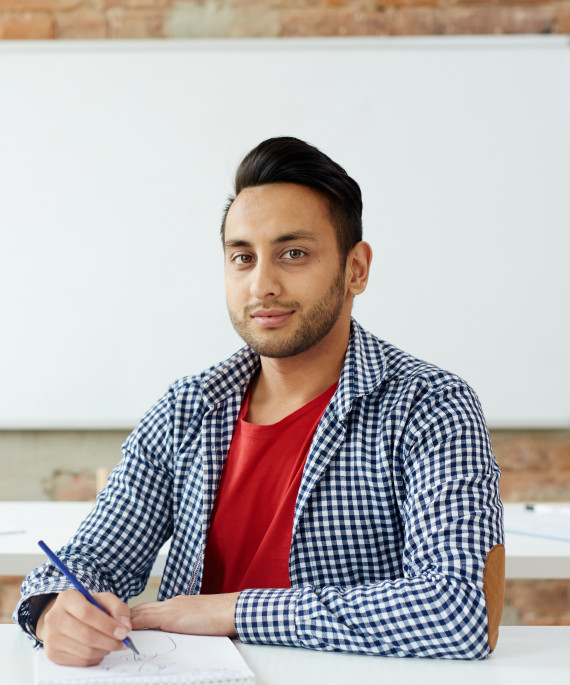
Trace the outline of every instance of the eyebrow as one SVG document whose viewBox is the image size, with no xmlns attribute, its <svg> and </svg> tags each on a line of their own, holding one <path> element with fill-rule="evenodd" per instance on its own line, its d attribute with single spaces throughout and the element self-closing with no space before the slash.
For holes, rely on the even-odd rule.
<svg viewBox="0 0 570 685">
<path fill-rule="evenodd" d="M 315 242 L 317 239 L 313 233 L 306 231 L 298 230 L 300 231 L 294 231 L 280 235 L 272 241 L 274 245 L 277 245 L 298 240 L 307 240 Z M 240 247 L 253 247 L 252 243 L 249 241 L 241 239 L 230 239 L 225 241 L 225 249 Z"/>
</svg>

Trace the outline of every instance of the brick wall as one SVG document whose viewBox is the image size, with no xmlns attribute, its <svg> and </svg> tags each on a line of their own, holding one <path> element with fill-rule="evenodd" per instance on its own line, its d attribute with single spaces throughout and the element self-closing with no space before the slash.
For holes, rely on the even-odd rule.
<svg viewBox="0 0 570 685">
<path fill-rule="evenodd" d="M 491 431 L 493 450 L 501 468 L 502 475 L 500 480 L 501 496 L 505 502 L 549 502 L 570 501 L 570 430 L 550 431 L 496 431 Z"/>
<path fill-rule="evenodd" d="M 501 494 L 504 502 L 570 502 L 570 430 L 562 431 L 492 431 L 491 435 L 494 452 L 502 471 L 500 482 Z M 507 625 L 570 625 L 570 580 L 527 580 L 507 580 L 503 623 Z"/>
<path fill-rule="evenodd" d="M 176 0 L 0 0 L 0 39 L 75 39 L 203 37 L 412 35 L 560 33 L 570 33 L 570 0 Z"/>
<path fill-rule="evenodd" d="M 0 500 L 90 500 L 96 496 L 97 469 L 112 468 L 120 455 L 120 446 L 127 433 L 123 431 L 80 432 L 76 431 L 0 432 L 0 465 L 3 475 L 0 485 Z M 539 502 L 570 501 L 570 430 L 554 431 L 491 431 L 493 449 L 502 471 L 500 484 L 503 499 L 507 502 Z M 570 580 L 507 580 L 503 625 L 570 625 Z M 0 577 L 0 622 L 9 622 L 12 610 L 18 598 L 22 577 Z M 143 596 L 136 601 L 155 599 L 158 586 L 157 579 L 152 579 Z"/>
</svg>

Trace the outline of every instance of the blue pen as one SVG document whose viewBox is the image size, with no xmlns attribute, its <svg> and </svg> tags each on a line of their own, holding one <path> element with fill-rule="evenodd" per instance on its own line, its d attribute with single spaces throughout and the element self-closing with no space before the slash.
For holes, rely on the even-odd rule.
<svg viewBox="0 0 570 685">
<path fill-rule="evenodd" d="M 38 544 L 48 557 L 75 587 L 78 591 L 82 593 L 87 600 L 99 609 L 108 615 L 108 613 L 96 600 L 89 592 L 78 580 L 74 575 L 56 555 L 41 539 Z M 138 651 L 129 637 L 128 637 L 122 641 L 136 654 L 139 655 Z"/>
</svg>

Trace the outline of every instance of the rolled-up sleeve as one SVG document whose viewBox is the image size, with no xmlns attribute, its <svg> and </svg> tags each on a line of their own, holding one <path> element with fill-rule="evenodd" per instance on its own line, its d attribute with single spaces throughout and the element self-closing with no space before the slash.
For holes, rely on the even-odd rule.
<svg viewBox="0 0 570 685">
<path fill-rule="evenodd" d="M 173 396 L 170 389 L 142 419 L 138 427 L 125 442 L 121 461 L 111 474 L 107 486 L 99 495 L 95 506 L 71 540 L 58 551 L 58 555 L 86 588 L 92 592 L 112 592 L 125 601 L 143 590 L 160 547 L 170 537 L 172 530 L 171 495 L 172 485 L 172 429 L 171 424 Z M 22 583 L 22 595 L 12 617 L 31 637 L 35 638 L 35 627 L 30 608 L 30 598 L 74 588 L 52 563 L 48 562 L 31 572 Z"/>
</svg>

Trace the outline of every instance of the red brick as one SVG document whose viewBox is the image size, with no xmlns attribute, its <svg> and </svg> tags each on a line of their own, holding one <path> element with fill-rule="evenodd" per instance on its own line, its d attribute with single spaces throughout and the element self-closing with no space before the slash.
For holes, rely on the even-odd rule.
<svg viewBox="0 0 570 685">
<path fill-rule="evenodd" d="M 148 10 L 124 10 L 120 8 L 115 8 L 108 11 L 109 33 L 109 38 L 160 38 L 164 37 L 163 27 L 164 23 L 164 12 Z"/>
<path fill-rule="evenodd" d="M 342 10 L 325 9 L 321 10 L 292 11 L 283 13 L 280 19 L 279 36 L 355 36 L 388 35 L 390 28 L 390 20 L 385 12 L 353 12 Z"/>
<path fill-rule="evenodd" d="M 87 0 L 0 0 L 0 12 L 5 11 L 17 12 L 21 13 L 26 12 L 39 12 L 50 13 L 60 11 L 66 11 L 74 9 L 85 4 Z"/>
<path fill-rule="evenodd" d="M 227 7 L 238 10 L 251 10 L 260 13 L 267 11 L 280 10 L 290 11 L 297 10 L 317 9 L 324 12 L 328 8 L 341 8 L 349 6 L 357 10 L 375 8 L 376 5 L 375 0 L 209 0 L 220 6 Z M 197 4 L 204 4 L 204 0 L 191 0 Z"/>
<path fill-rule="evenodd" d="M 464 7 L 451 7 L 443 14 L 444 30 L 446 34 L 464 35 L 471 34 L 519 34 L 548 33 L 553 31 L 555 24 L 555 18 L 552 4 L 538 7 L 524 7 L 520 6 L 512 7 L 486 6 L 468 8 Z"/>
<path fill-rule="evenodd" d="M 522 625 L 568 625 L 570 618 L 570 580 L 563 579 L 557 580 L 539 580 L 507 579 L 505 590 L 505 609 L 510 608 L 516 611 L 518 623 Z"/>
<path fill-rule="evenodd" d="M 47 14 L 34 14 L 27 13 L 16 15 L 12 14 L 0 16 L 0 38 L 9 40 L 26 39 L 52 39 L 54 36 L 54 21 L 53 17 Z"/>
<path fill-rule="evenodd" d="M 560 473 L 526 471 L 528 472 L 503 472 L 500 481 L 500 489 L 503 500 L 507 502 L 526 502 L 530 501 L 543 502 L 559 502 L 570 501 L 570 473 L 558 472 Z"/>
<path fill-rule="evenodd" d="M 521 625 L 534 626 L 565 626 L 570 625 L 570 616 L 547 616 L 541 615 L 539 616 L 526 618 L 521 621 Z"/>
<path fill-rule="evenodd" d="M 522 5 L 540 5 L 549 3 L 553 0 L 451 0 L 450 4 L 455 5 L 464 5 L 468 6 L 479 5 L 492 5 L 505 8 L 521 6 Z"/>
<path fill-rule="evenodd" d="M 133 9 L 148 9 L 152 10 L 167 9 L 173 7 L 174 3 L 174 0 L 102 0 L 104 7 L 108 9 L 112 8 Z"/>
<path fill-rule="evenodd" d="M 504 33 L 503 28 L 503 15 L 502 8 L 498 7 L 479 7 L 477 8 L 450 8 L 444 13 L 443 17 L 444 33 L 449 34 L 458 34 L 462 35 L 471 34 L 497 34 Z"/>
<path fill-rule="evenodd" d="M 20 597 L 20 587 L 24 577 L 16 576 L 2 576 L 0 579 L 0 623 L 11 623 L 11 615 Z"/>
<path fill-rule="evenodd" d="M 502 471 L 513 471 L 532 470 L 543 471 L 548 470 L 556 472 L 570 470 L 570 431 L 491 431 L 492 446 Z"/>
<path fill-rule="evenodd" d="M 443 33 L 443 11 L 424 8 L 404 8 L 394 13 L 392 22 L 391 33 L 398 36 L 436 35 Z"/>
<path fill-rule="evenodd" d="M 382 6 L 389 7 L 393 7 L 397 8 L 406 9 L 422 7 L 430 7 L 434 8 L 438 6 L 439 3 L 438 0 L 385 0 L 382 4 Z"/>
<path fill-rule="evenodd" d="M 556 24 L 556 19 L 553 4 L 538 7 L 512 7 L 504 8 L 504 33 L 513 34 L 526 34 L 549 33 L 553 32 Z"/>
<path fill-rule="evenodd" d="M 107 19 L 104 13 L 96 11 L 80 11 L 76 12 L 57 14 L 55 20 L 55 37 L 58 39 L 102 39 L 107 38 Z"/>
<path fill-rule="evenodd" d="M 283 8 L 292 9 L 294 4 L 299 5 L 304 3 L 307 6 L 323 6 L 333 8 L 342 8 L 350 10 L 354 12 L 367 12 L 376 11 L 386 4 L 378 0 L 319 0 L 293 0 L 293 2 L 285 0 L 281 0 Z M 280 0 L 270 0 L 273 2 L 279 2 Z"/>
<path fill-rule="evenodd" d="M 302 9 L 320 7 L 324 4 L 331 4 L 325 0 L 229 0 L 213 0 L 219 5 L 231 5 L 232 8 L 239 9 L 252 9 L 261 12 L 278 9 L 285 10 Z M 196 4 L 204 4 L 204 0 L 190 0 Z M 337 0 L 344 5 L 351 0 Z M 332 0 L 333 4 L 336 1 Z"/>
<path fill-rule="evenodd" d="M 570 2 L 560 2 L 556 3 L 555 10 L 556 21 L 555 30 L 556 33 L 566 34 L 570 34 Z"/>
<path fill-rule="evenodd" d="M 225 36 L 233 38 L 277 37 L 279 34 L 279 13 L 272 11 L 265 12 L 257 14 L 250 11 L 237 11 L 228 23 Z M 223 30 L 223 26 L 220 25 L 214 30 L 218 31 Z"/>
<path fill-rule="evenodd" d="M 54 472 L 52 476 L 44 480 L 42 484 L 44 489 L 50 500 L 57 501 L 90 501 L 95 499 L 96 495 L 95 476 L 93 471 L 85 470 L 80 473 L 59 470 Z"/>
<path fill-rule="evenodd" d="M 564 471 L 562 472 L 570 471 L 570 442 L 557 444 L 552 446 L 548 453 L 550 468 L 554 471 Z"/>
<path fill-rule="evenodd" d="M 520 437 L 512 437 L 494 438 L 492 442 L 493 450 L 499 464 L 503 472 L 510 471 L 537 470 L 536 471 L 547 470 L 549 465 L 547 453 L 547 447 L 539 436 L 533 437 L 524 434 Z"/>
</svg>

